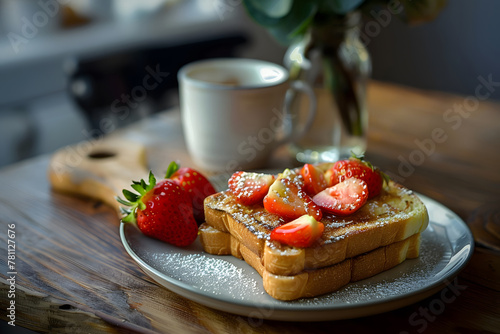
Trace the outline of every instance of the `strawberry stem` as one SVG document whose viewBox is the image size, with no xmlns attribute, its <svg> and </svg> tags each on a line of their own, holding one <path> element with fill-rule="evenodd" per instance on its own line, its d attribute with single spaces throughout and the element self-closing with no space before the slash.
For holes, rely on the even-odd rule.
<svg viewBox="0 0 500 334">
<path fill-rule="evenodd" d="M 381 176 L 386 185 L 388 185 L 390 181 L 391 180 L 389 176 L 380 170 L 379 169 L 379 168 L 373 166 L 369 161 L 365 160 L 364 156 L 364 152 L 359 155 L 355 154 L 352 150 L 351 152 L 351 158 L 357 159 L 359 160 L 367 166 L 373 171 L 377 171 Z"/>
<path fill-rule="evenodd" d="M 166 172 L 165 179 L 167 179 L 171 177 L 180 167 L 175 161 L 172 161 L 169 165 Z"/>
<path fill-rule="evenodd" d="M 121 213 L 123 214 L 122 221 L 136 223 L 136 214 L 137 208 L 144 210 L 146 206 L 142 199 L 145 195 L 155 187 L 156 183 L 156 179 L 151 170 L 149 173 L 148 179 L 149 185 L 142 179 L 139 181 L 133 181 L 131 186 L 138 194 L 132 192 L 126 189 L 121 190 L 125 199 L 125 200 L 119 197 L 114 198 L 121 204 L 125 206 L 120 208 Z"/>
<path fill-rule="evenodd" d="M 359 155 L 355 153 L 355 152 L 351 150 L 351 158 L 354 158 L 359 160 L 364 161 L 364 152 L 359 154 Z"/>
<path fill-rule="evenodd" d="M 369 161 L 365 160 L 364 153 L 362 153 L 358 155 L 351 151 L 351 159 L 356 159 L 358 160 L 373 171 L 375 170 L 375 168 Z"/>
</svg>

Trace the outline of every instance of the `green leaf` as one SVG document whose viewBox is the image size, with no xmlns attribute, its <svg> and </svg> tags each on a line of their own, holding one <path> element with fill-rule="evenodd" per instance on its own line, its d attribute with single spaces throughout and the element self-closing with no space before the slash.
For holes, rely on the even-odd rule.
<svg viewBox="0 0 500 334">
<path fill-rule="evenodd" d="M 329 20 L 333 17 L 340 17 L 357 10 L 363 10 L 367 12 L 370 8 L 390 5 L 388 1 L 384 0 L 243 0 L 244 6 L 249 16 L 258 24 L 268 29 L 271 35 L 280 43 L 286 45 L 290 44 L 295 38 L 303 34 L 314 21 Z M 432 20 L 436 17 L 441 10 L 445 7 L 447 0 L 400 0 L 399 4 L 404 8 L 403 12 L 399 15 L 408 23 L 420 23 Z"/>
<path fill-rule="evenodd" d="M 135 184 L 135 183 L 131 185 L 132 188 L 137 191 L 140 195 L 144 195 L 146 192 L 146 190 L 139 184 Z"/>
<path fill-rule="evenodd" d="M 144 188 L 148 191 L 152 189 L 153 189 L 156 184 L 156 179 L 153 173 L 152 172 L 151 170 L 149 173 L 149 185 L 146 187 Z"/>
<path fill-rule="evenodd" d="M 174 161 L 172 161 L 169 165 L 166 172 L 165 179 L 167 179 L 171 177 L 179 168 L 180 166 Z"/>
<path fill-rule="evenodd" d="M 136 221 L 135 210 L 132 211 L 126 216 L 122 218 L 122 221 L 127 222 L 135 223 Z"/>
<path fill-rule="evenodd" d="M 119 197 L 115 197 L 115 198 L 119 203 L 124 205 L 127 206 L 131 206 L 134 204 L 132 203 L 124 200 Z"/>
<path fill-rule="evenodd" d="M 280 26 L 276 28 L 270 28 L 268 29 L 270 33 L 280 44 L 287 45 L 289 44 L 297 38 L 306 33 L 313 20 L 312 14 L 309 18 L 304 21 L 298 26 L 293 30 L 291 30 L 291 27 L 285 26 Z"/>
<path fill-rule="evenodd" d="M 391 178 L 385 173 L 379 170 L 378 171 L 382 177 L 383 178 L 383 182 L 387 185 L 389 185 L 389 184 L 391 180 Z"/>
<path fill-rule="evenodd" d="M 357 154 L 353 151 L 351 149 L 351 157 L 359 160 L 363 161 L 365 160 L 364 156 L 364 152 L 359 154 Z"/>
<path fill-rule="evenodd" d="M 297 35 L 306 31 L 316 12 L 318 7 L 317 1 L 307 1 L 303 0 L 299 1 L 293 1 L 290 9 L 287 14 L 278 18 L 271 16 L 267 12 L 263 11 L 259 5 L 256 5 L 257 0 L 244 0 L 245 7 L 250 17 L 251 17 L 259 24 L 267 28 L 280 44 L 290 44 Z"/>
<path fill-rule="evenodd" d="M 122 192 L 126 199 L 133 203 L 137 201 L 139 199 L 139 195 L 135 194 L 130 191 L 124 188 Z"/>
<path fill-rule="evenodd" d="M 132 210 L 127 208 L 121 207 L 119 208 L 121 213 L 124 215 L 128 215 Z M 117 199 L 118 201 L 118 198 Z"/>
<path fill-rule="evenodd" d="M 256 9 L 263 13 L 265 13 L 268 17 L 273 18 L 280 18 L 286 16 L 290 11 L 292 7 L 293 0 L 248 0 L 252 5 Z"/>
<path fill-rule="evenodd" d="M 123 222 L 136 222 L 136 213 L 138 207 L 143 210 L 147 207 L 143 201 L 143 196 L 155 187 L 156 183 L 156 179 L 151 170 L 148 177 L 149 185 L 142 179 L 139 181 L 133 181 L 131 186 L 138 194 L 132 192 L 126 189 L 123 189 L 122 192 L 126 200 L 124 200 L 119 197 L 114 197 L 118 202 L 127 207 L 120 207 L 120 211 L 124 216 L 122 219 Z"/>
<path fill-rule="evenodd" d="M 271 4 L 264 0 L 243 0 L 243 3 L 250 17 L 254 19 L 257 23 L 265 27 L 269 27 L 278 25 L 282 19 L 289 15 L 292 10 L 290 6 L 286 12 L 283 9 L 274 11 L 273 9 L 275 1 L 271 1 L 270 0 Z M 293 6 L 294 2 L 293 1 L 285 0 L 286 3 Z M 278 16 L 277 12 L 282 12 Z"/>
</svg>

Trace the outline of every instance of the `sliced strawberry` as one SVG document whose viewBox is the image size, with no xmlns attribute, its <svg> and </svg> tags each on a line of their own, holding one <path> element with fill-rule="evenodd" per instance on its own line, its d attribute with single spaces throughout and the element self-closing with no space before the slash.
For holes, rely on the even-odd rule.
<svg viewBox="0 0 500 334">
<path fill-rule="evenodd" d="M 366 183 L 363 180 L 354 178 L 350 178 L 333 186 L 326 189 L 314 196 L 313 201 L 323 209 L 336 215 L 343 216 L 351 214 L 355 212 L 365 204 L 368 198 L 368 191 Z"/>
<path fill-rule="evenodd" d="M 324 172 L 324 177 L 327 183 L 327 187 L 330 187 L 338 183 L 338 177 L 335 170 L 332 168 L 331 168 Z"/>
<path fill-rule="evenodd" d="M 174 162 L 171 162 L 167 170 L 165 178 L 170 179 L 177 183 L 182 188 L 187 192 L 191 199 L 193 207 L 193 213 L 196 220 L 200 225 L 204 220 L 204 199 L 207 197 L 217 192 L 208 179 L 198 171 L 188 167 L 179 168 L 178 164 Z"/>
<path fill-rule="evenodd" d="M 122 219 L 123 222 L 130 223 L 136 223 L 140 231 L 146 235 L 166 242 L 178 246 L 187 246 L 194 242 L 198 233 L 198 226 L 193 216 L 191 199 L 187 193 L 177 184 L 171 180 L 163 180 L 157 183 L 154 176 L 150 171 L 149 178 L 149 184 L 142 180 L 139 182 L 133 181 L 132 187 L 138 194 L 125 189 L 123 193 L 126 199 L 117 198 L 118 202 L 126 206 L 122 211 L 125 215 Z"/>
<path fill-rule="evenodd" d="M 261 203 L 275 179 L 274 175 L 258 173 L 238 171 L 232 175 L 228 182 L 228 186 L 238 202 L 244 205 L 251 205 Z"/>
<path fill-rule="evenodd" d="M 275 228 L 270 235 L 270 239 L 285 244 L 296 247 L 309 247 L 314 244 L 314 242 L 320 238 L 324 230 L 324 226 L 323 223 L 317 221 L 314 217 L 308 215 L 304 215 L 290 222 Z"/>
<path fill-rule="evenodd" d="M 386 176 L 371 164 L 367 161 L 364 160 L 362 156 L 358 157 L 355 156 L 348 159 L 337 161 L 331 169 L 331 175 L 332 185 L 350 178 L 357 178 L 366 182 L 368 189 L 368 196 L 371 198 L 378 195 L 382 188 L 384 180 Z"/>
<path fill-rule="evenodd" d="M 277 179 L 287 178 L 288 179 L 298 186 L 299 189 L 304 189 L 304 179 L 301 174 L 300 171 L 293 170 L 286 168 L 283 172 L 278 175 Z"/>
<path fill-rule="evenodd" d="M 305 190 L 308 195 L 313 196 L 326 188 L 328 184 L 322 171 L 318 168 L 311 164 L 305 164 L 300 171 L 304 181 L 304 185 L 303 189 Z"/>
<path fill-rule="evenodd" d="M 276 180 L 271 186 L 268 193 L 263 200 L 264 207 L 268 212 L 276 214 L 287 220 L 292 220 L 306 214 L 313 216 L 317 220 L 321 220 L 322 216 L 322 211 L 312 200 L 307 194 L 288 178 L 282 178 Z"/>
</svg>

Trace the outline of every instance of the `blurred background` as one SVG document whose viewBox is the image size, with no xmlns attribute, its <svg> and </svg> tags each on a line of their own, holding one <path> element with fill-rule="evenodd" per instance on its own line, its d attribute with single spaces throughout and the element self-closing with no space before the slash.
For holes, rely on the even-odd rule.
<svg viewBox="0 0 500 334">
<path fill-rule="evenodd" d="M 218 57 L 244 57 L 262 59 L 281 64 L 286 47 L 276 43 L 268 33 L 249 19 L 240 0 L 0 0 L 0 167 L 26 158 L 53 151 L 63 146 L 106 134 L 148 115 L 177 105 L 177 71 L 182 65 L 201 58 Z M 492 76 L 493 81 L 500 82 L 500 37 L 500 21 L 495 17 L 500 11 L 500 0 L 449 0 L 447 8 L 433 22 L 411 28 L 395 18 L 383 21 L 368 17 L 379 25 L 379 33 L 364 38 L 372 57 L 374 79 L 425 89 L 436 90 L 464 95 L 473 95 L 479 76 Z M 496 89 L 489 99 L 500 101 L 500 89 Z"/>
</svg>

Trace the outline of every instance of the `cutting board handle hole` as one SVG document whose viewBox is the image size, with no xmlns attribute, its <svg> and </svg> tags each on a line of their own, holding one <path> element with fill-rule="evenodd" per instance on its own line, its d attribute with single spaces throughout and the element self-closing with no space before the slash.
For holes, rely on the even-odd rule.
<svg viewBox="0 0 500 334">
<path fill-rule="evenodd" d="M 95 151 L 90 153 L 89 152 L 88 157 L 91 159 L 105 159 L 113 157 L 117 154 L 116 153 L 109 151 Z"/>
</svg>

